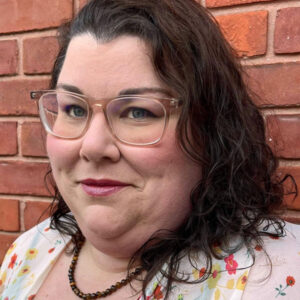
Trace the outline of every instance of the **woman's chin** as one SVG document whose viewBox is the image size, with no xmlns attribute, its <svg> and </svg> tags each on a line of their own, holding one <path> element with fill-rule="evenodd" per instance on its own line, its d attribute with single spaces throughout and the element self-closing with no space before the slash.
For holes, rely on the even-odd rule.
<svg viewBox="0 0 300 300">
<path fill-rule="evenodd" d="M 86 208 L 82 211 L 75 217 L 82 231 L 85 236 L 93 236 L 100 240 L 112 240 L 117 239 L 133 229 L 136 224 L 136 218 L 134 220 L 128 216 L 121 214 L 112 207 L 106 206 L 93 205 Z"/>
</svg>

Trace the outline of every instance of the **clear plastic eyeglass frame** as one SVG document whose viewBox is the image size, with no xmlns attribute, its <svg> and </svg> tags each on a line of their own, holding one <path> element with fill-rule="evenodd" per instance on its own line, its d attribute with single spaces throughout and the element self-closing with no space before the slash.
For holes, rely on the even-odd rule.
<svg viewBox="0 0 300 300">
<path fill-rule="evenodd" d="M 77 139 L 83 136 L 88 129 L 93 116 L 96 111 L 102 110 L 111 133 L 115 138 L 123 143 L 131 145 L 142 146 L 152 145 L 158 143 L 162 138 L 168 125 L 170 114 L 182 105 L 182 101 L 174 98 L 169 98 L 144 95 L 124 95 L 109 99 L 92 100 L 83 95 L 67 91 L 47 90 L 40 90 L 30 92 L 31 99 L 37 102 L 40 118 L 43 125 L 47 133 L 62 139 Z M 50 126 L 46 115 L 50 112 L 45 107 L 45 100 L 54 96 L 56 100 L 58 96 L 69 97 L 81 103 L 87 109 L 87 114 L 81 129 L 77 133 L 73 130 L 67 133 L 54 132 L 54 126 L 57 121 L 60 109 L 58 103 L 56 110 L 50 113 L 55 118 L 54 125 Z M 150 112 L 153 121 L 149 122 L 132 121 L 141 119 L 130 117 L 113 119 L 112 115 L 116 110 L 119 114 L 118 108 L 124 106 L 128 111 L 127 103 L 142 103 L 141 107 L 129 107 L 130 110 L 135 109 L 137 113 L 139 110 L 146 111 L 151 104 L 154 108 L 153 111 L 159 111 L 160 117 L 152 117 L 154 113 Z M 125 120 L 130 121 L 121 123 L 119 120 Z M 151 122 L 156 125 L 149 126 Z M 126 111 L 126 114 L 133 114 Z"/>
</svg>

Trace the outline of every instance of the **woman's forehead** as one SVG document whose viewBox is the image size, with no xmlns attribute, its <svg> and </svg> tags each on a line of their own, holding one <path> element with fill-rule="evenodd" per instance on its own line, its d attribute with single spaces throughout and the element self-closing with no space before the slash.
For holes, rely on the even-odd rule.
<svg viewBox="0 0 300 300">
<path fill-rule="evenodd" d="M 147 45 L 140 38 L 129 36 L 123 36 L 108 42 L 102 43 L 89 34 L 77 36 L 72 39 L 68 48 L 63 66 L 58 80 L 58 84 L 62 83 L 72 85 L 77 87 L 85 92 L 94 94 L 98 97 L 110 97 L 116 95 L 108 95 L 109 92 L 118 93 L 129 88 L 135 89 L 143 87 L 162 87 L 163 85 L 159 79 L 154 69 Z M 101 95 L 96 94 L 101 90 Z"/>
<path fill-rule="evenodd" d="M 150 47 L 141 39 L 137 37 L 125 35 L 116 38 L 107 42 L 97 39 L 92 34 L 86 33 L 74 37 L 70 41 L 66 55 L 66 59 L 80 58 L 79 63 L 100 63 L 103 65 L 123 62 L 125 64 L 129 65 L 133 62 L 145 61 L 152 63 Z M 124 61 L 120 60 L 124 58 Z"/>
</svg>

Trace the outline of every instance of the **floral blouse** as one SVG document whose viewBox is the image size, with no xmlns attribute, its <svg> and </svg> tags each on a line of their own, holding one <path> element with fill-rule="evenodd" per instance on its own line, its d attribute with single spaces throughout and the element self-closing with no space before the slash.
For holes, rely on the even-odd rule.
<svg viewBox="0 0 300 300">
<path fill-rule="evenodd" d="M 259 245 L 254 246 L 253 250 L 256 258 L 254 263 L 251 255 L 247 249 L 243 248 L 221 260 L 213 259 L 211 276 L 206 280 L 197 284 L 174 284 L 168 299 L 175 300 L 256 300 L 286 299 L 295 300 L 300 299 L 300 226 L 289 224 L 286 237 L 273 239 L 269 237 L 264 237 L 264 246 L 269 256 L 269 260 Z M 49 228 L 50 220 L 48 219 L 23 234 L 11 245 L 4 259 L 0 272 L 0 300 L 33 300 L 56 260 L 70 241 L 70 237 L 63 236 L 57 231 Z M 182 261 L 179 271 L 185 275 L 189 275 L 191 279 L 199 280 L 205 273 L 205 265 L 201 257 L 195 255 L 192 266 L 187 259 Z M 156 274 L 146 290 L 146 299 L 141 296 L 135 300 L 152 300 L 164 299 L 165 287 L 165 281 L 160 274 Z M 272 271 L 269 265 L 272 261 Z"/>
</svg>

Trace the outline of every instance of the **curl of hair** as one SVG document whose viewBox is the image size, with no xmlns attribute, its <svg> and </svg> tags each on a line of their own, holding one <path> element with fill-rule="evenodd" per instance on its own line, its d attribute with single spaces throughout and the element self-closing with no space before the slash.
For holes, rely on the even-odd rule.
<svg viewBox="0 0 300 300">
<path fill-rule="evenodd" d="M 51 88 L 55 88 L 70 40 L 75 36 L 85 33 L 89 33 L 102 42 L 107 42 L 125 34 L 138 37 L 145 41 L 151 49 L 154 68 L 159 77 L 183 102 L 182 112 L 177 127 L 177 139 L 183 151 L 202 168 L 202 176 L 189 196 L 192 206 L 191 213 L 183 224 L 174 232 L 159 231 L 135 253 L 129 264 L 128 270 L 138 258 L 148 274 L 143 282 L 143 292 L 154 275 L 161 270 L 164 263 L 168 261 L 168 269 L 163 273 L 168 280 L 166 299 L 174 281 L 190 282 L 187 278 L 181 278 L 178 274 L 179 263 L 183 255 L 189 256 L 195 251 L 203 254 L 206 259 L 207 274 L 200 281 L 205 279 L 210 275 L 212 258 L 222 258 L 213 245 L 220 244 L 224 253 L 235 252 L 245 244 L 250 251 L 252 241 L 262 244 L 261 236 L 265 234 L 280 236 L 284 234 L 284 224 L 274 212 L 282 205 L 283 193 L 282 183 L 274 174 L 277 167 L 277 161 L 265 140 L 264 122 L 243 81 L 241 68 L 228 44 L 225 40 L 212 16 L 194 0 L 91 0 L 79 13 L 74 20 L 64 25 L 60 33 L 61 48 L 55 63 L 52 76 Z M 74 218 L 67 213 L 70 211 L 56 187 L 55 198 L 58 202 L 53 209 L 52 226 L 61 232 L 72 236 L 75 245 L 84 238 Z M 233 249 L 229 246 L 232 237 L 240 236 L 240 243 Z M 262 231 L 261 226 L 264 221 L 267 225 Z M 270 233 L 266 233 L 269 226 L 273 229 Z"/>
</svg>

